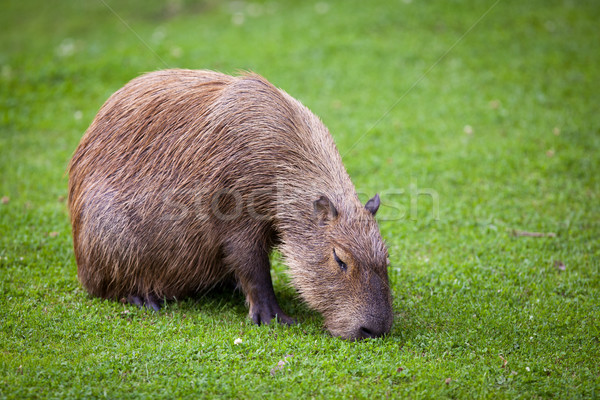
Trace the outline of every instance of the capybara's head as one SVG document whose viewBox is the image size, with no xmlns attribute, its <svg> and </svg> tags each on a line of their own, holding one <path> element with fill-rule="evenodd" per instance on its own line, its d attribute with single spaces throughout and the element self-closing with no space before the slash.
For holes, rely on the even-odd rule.
<svg viewBox="0 0 600 400">
<path fill-rule="evenodd" d="M 358 202 L 340 202 L 340 208 L 325 195 L 314 201 L 315 236 L 310 246 L 315 253 L 300 260 L 296 256 L 293 263 L 297 266 L 292 273 L 295 285 L 309 306 L 323 314 L 325 325 L 332 335 L 351 340 L 379 337 L 389 332 L 393 321 L 392 302 L 387 272 L 388 262 L 388 254 L 374 217 L 380 202 L 377 194 L 364 207 Z"/>
</svg>

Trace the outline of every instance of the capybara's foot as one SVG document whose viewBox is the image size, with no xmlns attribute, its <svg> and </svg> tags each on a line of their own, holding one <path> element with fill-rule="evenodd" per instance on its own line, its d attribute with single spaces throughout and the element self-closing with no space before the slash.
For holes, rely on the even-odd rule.
<svg viewBox="0 0 600 400">
<path fill-rule="evenodd" d="M 153 295 L 149 295 L 145 297 L 141 297 L 136 295 L 129 295 L 127 298 L 127 302 L 135 305 L 140 308 L 144 308 L 150 309 L 156 312 L 159 312 L 161 308 L 163 302 L 157 297 Z"/>
<path fill-rule="evenodd" d="M 250 310 L 250 317 L 254 323 L 258 325 L 265 324 L 269 324 L 275 319 L 279 322 L 287 325 L 291 325 L 297 323 L 294 319 L 288 316 L 283 312 L 279 306 L 276 301 L 272 302 L 265 302 L 251 305 Z"/>
</svg>

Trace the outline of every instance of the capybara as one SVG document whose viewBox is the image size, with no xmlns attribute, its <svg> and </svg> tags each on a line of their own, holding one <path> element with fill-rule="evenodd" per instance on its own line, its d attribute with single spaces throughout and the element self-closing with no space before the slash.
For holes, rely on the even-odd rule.
<svg viewBox="0 0 600 400">
<path fill-rule="evenodd" d="M 288 268 L 292 283 L 309 307 L 321 313 L 330 334 L 351 340 L 384 335 L 392 329 L 393 313 L 387 272 L 388 254 L 374 217 L 381 201 L 377 195 L 362 206 L 330 134 L 321 121 L 298 101 L 254 73 L 234 77 L 212 71 L 175 69 L 148 73 L 129 82 L 106 101 L 81 140 L 69 165 L 69 207 L 79 280 L 91 295 L 125 301 L 158 310 L 163 301 L 197 295 L 218 285 L 234 284 L 245 293 L 250 317 L 257 324 L 268 323 L 275 318 L 282 323 L 294 323 L 278 306 L 271 279 L 269 254 L 278 248 Z"/>
</svg>

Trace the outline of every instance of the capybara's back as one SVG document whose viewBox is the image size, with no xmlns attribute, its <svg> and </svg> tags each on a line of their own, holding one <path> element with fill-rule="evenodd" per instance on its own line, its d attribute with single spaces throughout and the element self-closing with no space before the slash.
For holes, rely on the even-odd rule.
<svg viewBox="0 0 600 400">
<path fill-rule="evenodd" d="M 208 71 L 168 70 L 146 74 L 130 82 L 107 100 L 82 139 L 69 165 L 69 203 L 79 280 L 90 293 L 103 298 L 122 299 L 156 308 L 161 300 L 185 298 L 227 281 L 238 285 L 246 295 L 253 321 L 267 323 L 275 317 L 284 322 L 292 322 L 277 305 L 270 278 L 269 252 L 276 245 L 286 258 L 295 286 L 310 306 L 323 313 L 330 332 L 348 338 L 378 336 L 390 330 L 392 318 L 386 267 L 387 253 L 373 217 L 380 203 L 377 196 L 362 207 L 328 131 L 309 110 L 259 76 L 251 74 L 235 77 Z M 350 299 L 352 308 L 342 306 Z"/>
</svg>

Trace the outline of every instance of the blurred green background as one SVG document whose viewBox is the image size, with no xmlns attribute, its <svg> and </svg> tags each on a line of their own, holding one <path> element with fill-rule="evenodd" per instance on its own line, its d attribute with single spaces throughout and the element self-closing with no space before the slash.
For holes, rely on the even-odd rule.
<svg viewBox="0 0 600 400">
<path fill-rule="evenodd" d="M 480 1 L 231 1 L 4 1 L 0 15 L 0 350 L 0 397 L 117 398 L 246 397 L 569 398 L 595 398 L 600 391 L 599 274 L 600 195 L 599 36 L 600 4 L 596 1 Z M 392 333 L 384 339 L 351 343 L 332 338 L 322 329 L 320 317 L 298 302 L 278 256 L 273 256 L 273 277 L 282 308 L 300 320 L 298 327 L 254 327 L 247 319 L 241 295 L 209 295 L 200 302 L 186 301 L 171 305 L 158 316 L 122 304 L 90 298 L 77 282 L 66 204 L 68 160 L 102 103 L 126 82 L 142 73 L 165 68 L 213 69 L 234 74 L 245 69 L 257 72 L 307 105 L 329 127 L 363 201 L 376 192 L 383 194 L 379 222 L 391 254 L 390 274 L 396 318 Z"/>
</svg>

